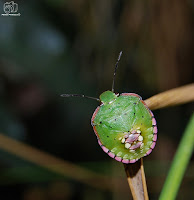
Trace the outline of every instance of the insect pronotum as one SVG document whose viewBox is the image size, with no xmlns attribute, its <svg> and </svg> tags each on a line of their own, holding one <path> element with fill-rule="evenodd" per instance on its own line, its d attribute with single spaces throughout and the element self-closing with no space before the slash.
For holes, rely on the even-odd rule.
<svg viewBox="0 0 194 200">
<path fill-rule="evenodd" d="M 119 95 L 118 93 L 114 93 L 115 77 L 118 66 L 118 64 L 122 54 L 122 51 L 120 53 L 115 66 L 112 85 L 112 91 L 106 91 L 101 94 L 99 98 L 100 99 L 79 94 L 62 94 L 61 97 L 81 97 L 88 98 L 100 101 L 100 106 L 98 106 L 94 112 L 91 120 L 91 124 L 95 133 L 97 137 L 98 142 L 103 151 L 116 160 L 120 162 L 126 163 L 133 163 L 142 157 L 149 155 L 152 151 L 155 146 L 157 138 L 157 128 L 156 121 L 152 112 L 147 106 L 140 96 L 134 93 L 122 93 Z"/>
</svg>

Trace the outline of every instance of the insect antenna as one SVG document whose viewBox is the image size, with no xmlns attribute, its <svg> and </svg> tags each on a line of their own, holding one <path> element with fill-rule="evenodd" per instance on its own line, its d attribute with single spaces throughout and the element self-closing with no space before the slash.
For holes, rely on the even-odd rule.
<svg viewBox="0 0 194 200">
<path fill-rule="evenodd" d="M 93 97 L 88 96 L 81 94 L 62 94 L 59 96 L 64 97 L 79 97 L 91 99 L 95 100 L 100 101 L 100 99 Z"/>
<path fill-rule="evenodd" d="M 122 54 L 122 50 L 119 54 L 117 61 L 115 65 L 114 73 L 113 78 L 112 88 L 112 92 L 114 92 L 115 79 L 116 73 L 118 66 L 118 64 L 120 60 Z"/>
</svg>

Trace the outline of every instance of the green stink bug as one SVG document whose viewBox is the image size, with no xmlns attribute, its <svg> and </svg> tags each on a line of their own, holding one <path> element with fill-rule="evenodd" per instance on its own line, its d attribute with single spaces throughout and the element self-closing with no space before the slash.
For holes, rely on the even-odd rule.
<svg viewBox="0 0 194 200">
<path fill-rule="evenodd" d="M 115 68 L 113 82 L 112 87 L 112 91 L 105 91 L 100 95 L 100 99 L 78 94 L 64 94 L 60 96 L 64 97 L 68 97 L 72 96 L 89 98 L 97 100 L 101 102 L 100 106 L 98 106 L 93 114 L 91 121 L 91 124 L 96 135 L 98 140 L 99 144 L 105 153 L 106 153 L 111 157 L 120 162 L 126 163 L 133 163 L 142 157 L 149 155 L 155 146 L 157 138 L 157 128 L 156 121 L 152 112 L 146 105 L 140 96 L 134 93 L 124 93 L 118 94 L 114 93 L 114 84 L 115 76 L 118 65 L 122 52 L 120 52 Z"/>
</svg>

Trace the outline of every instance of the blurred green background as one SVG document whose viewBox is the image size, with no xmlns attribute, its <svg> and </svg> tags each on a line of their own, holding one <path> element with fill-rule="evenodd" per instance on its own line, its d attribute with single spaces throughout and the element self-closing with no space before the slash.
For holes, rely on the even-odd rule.
<svg viewBox="0 0 194 200">
<path fill-rule="evenodd" d="M 91 116 L 98 104 L 94 100 L 75 98 L 61 98 L 59 94 L 68 93 L 79 93 L 94 97 L 98 97 L 103 91 L 111 89 L 114 68 L 119 52 L 123 51 L 116 78 L 115 92 L 134 92 L 140 95 L 145 99 L 157 93 L 189 83 L 194 82 L 194 62 L 193 58 L 194 46 L 194 4 L 193 0 L 183 1 L 179 0 L 175 1 L 138 1 L 132 0 L 128 1 L 80 0 L 58 0 L 54 1 L 48 0 L 15 1 L 18 5 L 18 12 L 21 16 L 0 16 L 0 133 L 20 141 L 65 160 L 90 170 L 110 177 L 110 182 L 113 186 L 111 192 L 101 188 L 96 188 L 63 176 L 40 167 L 0 148 L 0 199 L 7 200 L 13 199 L 30 200 L 61 200 L 66 199 L 70 200 L 109 199 L 114 200 L 131 198 L 122 164 L 115 161 L 107 156 L 98 145 L 90 123 Z M 165 179 L 169 166 L 186 125 L 193 111 L 194 103 L 185 105 L 154 111 L 159 130 L 157 144 L 152 154 L 144 159 L 145 169 L 150 199 L 157 199 Z M 177 199 L 194 199 L 194 162 L 192 159 L 180 189 Z M 6 1 L 0 1 L 0 14 L 4 13 L 3 6 Z"/>
</svg>

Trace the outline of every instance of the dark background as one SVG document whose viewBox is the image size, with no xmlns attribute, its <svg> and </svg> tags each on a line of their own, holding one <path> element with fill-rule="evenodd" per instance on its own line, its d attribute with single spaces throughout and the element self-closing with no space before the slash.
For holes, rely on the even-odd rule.
<svg viewBox="0 0 194 200">
<path fill-rule="evenodd" d="M 145 99 L 160 92 L 176 87 L 193 82 L 194 22 L 194 1 L 170 0 L 143 1 L 83 0 L 45 0 L 28 1 L 15 1 L 18 5 L 18 12 L 22 16 L 0 16 L 0 133 L 20 141 L 65 160 L 102 174 L 110 176 L 110 181 L 114 186 L 112 192 L 108 192 L 101 189 L 88 186 L 71 178 L 67 179 L 3 150 L 0 145 L 0 199 L 44 200 L 81 199 L 129 199 L 130 194 L 122 165 L 107 156 L 98 145 L 90 123 L 91 116 L 98 104 L 94 100 L 75 98 L 60 98 L 61 93 L 79 93 L 98 98 L 103 91 L 111 89 L 114 68 L 119 52 L 123 51 L 116 78 L 115 91 L 119 93 L 126 92 L 134 92 L 140 95 Z M 157 199 L 162 188 L 166 175 L 182 134 L 193 111 L 193 104 L 186 105 L 154 111 L 158 126 L 158 139 L 157 144 L 152 154 L 144 159 L 145 169 L 150 199 Z M 192 159 L 189 166 L 178 195 L 178 199 L 194 199 L 194 164 Z M 4 1 L 0 1 L 0 14 L 4 13 L 3 8 Z"/>
</svg>

